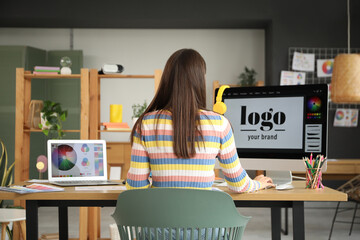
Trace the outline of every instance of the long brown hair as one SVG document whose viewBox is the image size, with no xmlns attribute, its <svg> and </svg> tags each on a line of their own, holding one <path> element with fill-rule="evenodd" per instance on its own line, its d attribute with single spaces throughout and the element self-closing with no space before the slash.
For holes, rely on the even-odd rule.
<svg viewBox="0 0 360 240">
<path fill-rule="evenodd" d="M 131 136 L 131 144 L 133 144 L 133 137 L 136 130 L 142 137 L 141 128 L 141 123 L 145 114 L 153 111 L 160 110 L 157 116 L 157 120 L 162 110 L 167 110 L 172 113 L 173 131 L 173 150 L 175 155 L 180 158 L 189 158 L 195 156 L 195 147 L 196 143 L 202 135 L 200 131 L 199 120 L 199 109 L 206 109 L 206 94 L 205 83 L 206 63 L 200 54 L 196 51 L 192 49 L 180 49 L 171 55 L 165 66 L 157 92 L 155 96 L 143 114 L 139 118 L 132 129 Z"/>
</svg>

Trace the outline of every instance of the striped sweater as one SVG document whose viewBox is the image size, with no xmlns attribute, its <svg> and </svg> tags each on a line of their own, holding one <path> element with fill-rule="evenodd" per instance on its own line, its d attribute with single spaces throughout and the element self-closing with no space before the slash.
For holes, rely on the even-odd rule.
<svg viewBox="0 0 360 240">
<path fill-rule="evenodd" d="M 126 185 L 127 189 L 147 188 L 151 185 L 151 187 L 167 187 L 182 188 L 205 189 L 211 189 L 215 177 L 214 173 L 214 169 L 216 158 L 218 158 L 228 186 L 232 191 L 239 192 L 251 192 L 261 188 L 260 182 L 250 179 L 246 172 L 241 166 L 236 149 L 232 129 L 228 120 L 223 116 L 210 111 L 200 110 L 200 127 L 204 138 L 204 142 L 200 141 L 199 147 L 196 146 L 196 152 L 195 156 L 189 159 L 178 158 L 173 151 L 173 129 L 171 112 L 167 111 L 163 111 L 160 115 L 159 121 L 155 120 L 158 112 L 152 112 L 145 115 L 142 122 L 142 139 L 139 138 L 139 134 L 135 132 L 133 139 L 130 168 L 127 177 L 127 181 Z M 152 174 L 152 184 L 149 180 L 150 171 Z M 157 123 L 158 131 L 155 133 Z"/>
</svg>

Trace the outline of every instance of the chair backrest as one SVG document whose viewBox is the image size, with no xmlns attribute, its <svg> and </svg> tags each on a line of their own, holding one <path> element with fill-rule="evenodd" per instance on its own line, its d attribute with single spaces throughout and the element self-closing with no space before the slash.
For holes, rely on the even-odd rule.
<svg viewBox="0 0 360 240">
<path fill-rule="evenodd" d="M 360 174 L 359 174 L 348 181 L 344 184 L 337 188 L 338 191 L 341 191 L 348 194 L 349 200 L 352 201 L 359 202 L 360 204 Z"/>
<path fill-rule="evenodd" d="M 118 225 L 120 236 L 122 240 L 129 239 L 169 239 L 168 234 L 171 233 L 171 239 L 224 239 L 223 236 L 231 240 L 237 240 L 241 239 L 245 227 L 250 218 L 239 214 L 235 206 L 231 197 L 226 193 L 217 191 L 185 189 L 163 188 L 157 188 L 153 189 L 131 190 L 123 192 L 119 195 L 115 212 L 112 215 Z M 167 238 L 165 236 L 167 231 Z"/>
</svg>

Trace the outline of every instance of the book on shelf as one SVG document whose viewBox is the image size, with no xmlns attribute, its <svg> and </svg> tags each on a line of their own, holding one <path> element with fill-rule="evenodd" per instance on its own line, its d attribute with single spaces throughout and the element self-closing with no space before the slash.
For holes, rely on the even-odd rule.
<svg viewBox="0 0 360 240">
<path fill-rule="evenodd" d="M 38 72 L 42 71 L 46 71 L 50 72 L 53 71 L 60 72 L 60 67 L 44 66 L 35 66 L 34 69 L 36 71 L 40 71 Z"/>
<path fill-rule="evenodd" d="M 105 130 L 130 130 L 130 129 L 129 125 L 125 122 L 118 123 L 110 122 L 105 122 L 101 124 L 105 127 Z"/>
<path fill-rule="evenodd" d="M 60 67 L 44 66 L 35 66 L 34 69 L 33 74 L 38 75 L 55 75 L 60 73 Z"/>
<path fill-rule="evenodd" d="M 60 70 L 48 70 L 47 70 L 38 69 L 34 71 L 38 72 L 60 72 Z"/>
<path fill-rule="evenodd" d="M 31 193 L 50 192 L 64 191 L 64 188 L 61 188 L 49 185 L 34 183 L 36 184 L 26 185 L 21 186 L 19 185 L 14 185 L 7 187 L 0 187 L 0 191 L 14 192 L 17 193 L 22 194 Z"/>
<path fill-rule="evenodd" d="M 57 75 L 60 73 L 56 72 L 43 72 L 33 71 L 33 74 L 36 75 Z"/>
</svg>

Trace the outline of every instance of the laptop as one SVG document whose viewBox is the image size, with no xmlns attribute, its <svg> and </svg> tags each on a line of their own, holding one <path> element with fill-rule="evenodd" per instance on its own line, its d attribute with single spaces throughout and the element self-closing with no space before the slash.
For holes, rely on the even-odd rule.
<svg viewBox="0 0 360 240">
<path fill-rule="evenodd" d="M 106 185 L 115 185 L 121 183 L 108 181 L 106 150 L 106 142 L 103 140 L 74 140 L 70 139 L 68 140 L 48 140 L 48 177 L 49 183 L 61 186 L 83 186 Z"/>
</svg>

